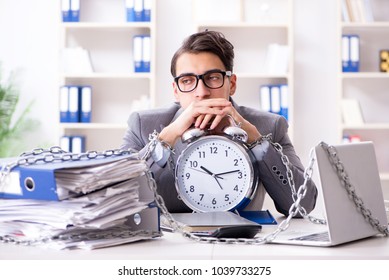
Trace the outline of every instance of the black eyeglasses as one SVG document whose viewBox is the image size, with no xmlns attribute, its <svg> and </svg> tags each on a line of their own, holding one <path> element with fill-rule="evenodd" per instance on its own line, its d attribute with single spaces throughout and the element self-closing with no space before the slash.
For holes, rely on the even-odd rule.
<svg viewBox="0 0 389 280">
<path fill-rule="evenodd" d="M 199 80 L 201 79 L 206 87 L 212 89 L 216 89 L 221 88 L 224 84 L 224 76 L 230 77 L 233 73 L 230 71 L 214 70 L 210 70 L 201 75 L 189 74 L 183 74 L 174 78 L 174 80 L 178 87 L 181 92 L 190 92 L 194 90 L 198 85 Z"/>
</svg>

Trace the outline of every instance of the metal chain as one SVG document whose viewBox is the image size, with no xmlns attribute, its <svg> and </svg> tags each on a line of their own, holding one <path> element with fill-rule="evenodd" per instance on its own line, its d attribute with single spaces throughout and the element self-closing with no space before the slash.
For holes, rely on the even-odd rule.
<svg viewBox="0 0 389 280">
<path fill-rule="evenodd" d="M 106 150 L 101 152 L 95 151 L 90 151 L 83 153 L 69 153 L 63 150 L 59 146 L 54 146 L 48 149 L 40 149 L 42 148 L 35 149 L 30 152 L 26 152 L 21 154 L 18 159 L 14 161 L 4 165 L 1 170 L 0 186 L 2 185 L 3 181 L 13 169 L 18 166 L 38 164 L 39 162 L 45 163 L 88 160 L 99 158 L 104 158 L 113 156 L 117 156 L 134 153 L 135 152 L 131 150 L 115 149 Z"/>
<path fill-rule="evenodd" d="M 299 189 L 297 192 L 295 201 L 290 208 L 287 218 L 281 222 L 275 231 L 266 235 L 267 236 L 252 238 L 226 238 L 204 237 L 200 237 L 188 231 L 185 231 L 180 224 L 178 224 L 166 207 L 163 198 L 158 194 L 157 190 L 157 186 L 155 180 L 151 178 L 152 182 L 153 192 L 155 197 L 155 201 L 157 205 L 161 210 L 162 214 L 164 214 L 168 222 L 174 231 L 181 233 L 185 237 L 195 241 L 203 243 L 222 244 L 236 244 L 259 245 L 263 244 L 268 243 L 275 239 L 278 234 L 284 231 L 289 227 L 291 219 L 299 212 L 301 207 L 300 204 L 306 193 L 307 186 L 307 182 L 311 179 L 312 169 L 313 164 L 314 160 L 311 160 L 309 166 L 304 173 L 305 180 L 303 185 Z"/>
<path fill-rule="evenodd" d="M 308 218 L 311 222 L 325 224 L 324 220 L 314 218 L 307 215 L 305 210 L 301 205 L 301 200 L 305 197 L 307 189 L 307 184 L 312 178 L 314 159 L 312 149 L 310 156 L 310 162 L 304 172 L 304 181 L 296 193 L 293 176 L 287 156 L 283 154 L 282 145 L 271 142 L 271 135 L 262 137 L 261 142 L 265 139 L 272 145 L 281 156 L 281 159 L 287 170 L 288 181 L 291 189 L 294 203 L 290 207 L 287 217 L 279 225 L 276 230 L 262 237 L 258 237 L 250 239 L 244 238 L 226 238 L 200 237 L 184 230 L 175 220 L 168 210 L 162 197 L 158 194 L 156 182 L 151 174 L 147 173 L 154 196 L 155 202 L 167 219 L 173 229 L 179 232 L 185 237 L 195 241 L 204 243 L 233 244 L 249 244 L 258 245 L 268 243 L 275 239 L 278 234 L 286 230 L 289 226 L 292 218 L 299 213 L 305 218 Z M 40 162 L 47 163 L 57 161 L 75 161 L 85 159 L 91 159 L 99 157 L 107 157 L 115 155 L 122 155 L 131 153 L 133 151 L 116 149 L 100 152 L 94 151 L 78 154 L 71 154 L 67 153 L 58 147 L 53 147 L 48 150 L 40 149 L 36 149 L 31 152 L 22 154 L 20 159 L 4 166 L 1 171 L 0 186 L 14 167 L 21 165 L 25 165 L 36 164 Z M 373 227 L 386 236 L 389 235 L 388 227 L 380 224 L 378 220 L 372 217 L 370 210 L 365 207 L 362 200 L 357 196 L 343 165 L 338 156 L 335 148 L 322 142 L 320 146 L 327 151 L 330 160 L 336 170 L 348 193 L 361 213 L 369 222 Z M 108 237 L 106 238 L 124 236 L 122 232 L 118 232 L 104 236 L 100 234 L 96 234 L 81 236 L 65 235 L 61 237 L 55 237 L 56 239 L 65 238 L 93 238 L 97 238 Z M 157 136 L 156 131 L 150 138 L 150 142 L 146 153 L 143 157 L 143 159 L 147 158 L 155 147 Z M 127 231 L 126 236 L 130 237 L 139 234 L 148 234 L 147 237 L 158 236 L 159 232 L 155 232 Z M 0 237 L 0 241 L 5 242 L 19 242 L 9 237 Z M 45 240 L 39 240 L 40 243 Z M 25 241 L 21 243 L 30 243 Z"/>
<path fill-rule="evenodd" d="M 158 137 L 159 135 L 157 131 L 155 129 L 154 132 L 149 135 L 149 144 L 148 142 L 146 152 L 143 156 L 143 159 L 147 160 L 151 155 L 152 152 L 155 148 L 158 142 Z"/>
<path fill-rule="evenodd" d="M 281 157 L 288 171 L 288 180 L 289 180 L 294 193 L 294 201 L 289 210 L 287 218 L 281 222 L 275 231 L 266 235 L 267 236 L 252 238 L 225 238 L 205 237 L 201 237 L 183 229 L 183 227 L 179 224 L 177 222 L 168 210 L 161 195 L 158 194 L 157 185 L 153 177 L 149 178 L 152 182 L 151 187 L 153 188 L 154 198 L 155 202 L 162 212 L 173 230 L 180 233 L 185 237 L 198 242 L 205 243 L 237 244 L 258 245 L 268 243 L 275 239 L 278 234 L 284 231 L 289 227 L 291 219 L 299 213 L 305 214 L 303 218 L 308 218 L 310 221 L 323 224 L 324 222 L 319 219 L 309 218 L 306 214 L 305 210 L 300 203 L 306 194 L 308 181 L 311 180 L 313 168 L 314 160 L 312 153 L 309 165 L 304 172 L 304 182 L 296 192 L 294 188 L 294 182 L 293 175 L 289 166 L 289 161 L 286 155 L 283 155 L 282 146 L 271 141 L 271 135 L 268 135 L 261 138 L 261 142 L 265 139 L 271 143 L 281 155 Z M 153 139 L 157 138 L 156 132 L 152 135 Z M 145 153 L 149 156 L 152 151 L 149 151 Z M 150 145 L 149 148 L 153 146 Z"/>
<path fill-rule="evenodd" d="M 298 193 L 304 190 L 304 197 L 306 193 L 306 187 L 307 183 L 311 180 L 313 172 L 313 166 L 314 162 L 313 149 L 311 149 L 309 157 L 310 161 L 304 173 L 304 180 L 303 184 L 296 193 L 296 189 L 294 180 L 293 173 L 290 167 L 290 162 L 287 156 L 283 152 L 283 147 L 278 143 L 272 142 L 272 136 L 273 135 L 269 134 L 261 137 L 260 142 L 267 140 L 281 156 L 281 160 L 284 165 L 286 169 L 286 173 L 288 181 L 292 194 L 292 198 L 295 203 L 298 198 Z M 298 212 L 303 218 L 307 219 L 313 223 L 318 224 L 326 224 L 326 221 L 323 219 L 317 218 L 307 214 L 305 208 L 298 204 Z M 302 186 L 305 186 L 302 190 Z"/>
<path fill-rule="evenodd" d="M 175 150 L 168 144 L 164 142 L 159 139 L 159 134 L 155 129 L 149 136 L 149 142 L 147 145 L 146 153 L 141 157 L 145 160 L 147 160 L 151 155 L 151 154 L 156 147 L 158 143 L 158 142 L 162 144 L 163 147 L 169 150 L 168 165 L 171 170 L 172 170 L 173 174 L 175 173 L 175 168 L 174 164 L 173 155 L 175 154 Z"/>
<path fill-rule="evenodd" d="M 0 178 L 0 188 L 5 184 L 9 174 L 16 166 L 30 165 L 37 164 L 41 162 L 46 163 L 57 162 L 74 161 L 87 160 L 99 158 L 105 158 L 113 156 L 120 156 L 134 153 L 133 150 L 114 149 L 106 150 L 101 152 L 95 151 L 90 151 L 83 153 L 69 153 L 54 145 L 53 147 L 46 149 L 37 148 L 29 152 L 22 153 L 18 159 L 3 166 L 2 166 Z M 161 233 L 157 231 L 140 230 L 136 231 L 132 231 L 126 227 L 116 227 L 105 231 L 97 230 L 84 231 L 83 233 L 65 233 L 55 236 L 32 240 L 25 240 L 21 241 L 9 236 L 0 236 L 0 242 L 30 245 L 41 243 L 45 243 L 53 241 L 62 241 L 66 240 L 76 242 L 86 240 L 91 240 L 117 238 L 128 238 L 138 236 L 153 238 L 161 235 Z M 150 178 L 153 176 L 147 176 Z"/>
<path fill-rule="evenodd" d="M 121 239 L 125 239 L 133 237 L 155 238 L 161 236 L 161 232 L 157 231 L 147 230 L 135 230 L 137 231 L 130 230 L 130 228 L 126 226 L 119 226 L 111 228 L 102 230 L 98 229 L 94 230 L 84 230 L 81 232 L 74 233 L 70 232 L 65 232 L 57 235 L 44 237 L 36 239 L 22 240 L 18 240 L 9 236 L 0 236 L 0 242 L 7 243 L 11 243 L 19 245 L 24 245 L 31 246 L 41 244 L 46 244 L 52 242 L 77 242 L 97 240 Z"/>
<path fill-rule="evenodd" d="M 338 154 L 336 148 L 325 143 L 321 141 L 320 146 L 326 151 L 329 160 L 333 166 L 336 171 L 338 176 L 349 196 L 353 201 L 357 209 L 366 220 L 370 223 L 373 228 L 377 230 L 385 236 L 389 236 L 389 232 L 388 225 L 384 225 L 380 224 L 379 220 L 373 217 L 370 209 L 367 209 L 361 197 L 357 194 L 354 186 L 353 186 L 344 166 L 344 165 L 340 159 Z"/>
<path fill-rule="evenodd" d="M 267 134 L 269 135 L 262 136 L 261 141 L 266 140 L 268 141 L 281 156 L 281 160 L 284 165 L 286 168 L 286 173 L 289 185 L 291 190 L 292 196 L 293 201 L 296 201 L 297 197 L 294 180 L 293 174 L 290 168 L 290 163 L 288 158 L 283 152 L 283 147 L 278 143 L 276 143 L 272 142 L 272 138 L 271 134 Z M 306 212 L 305 209 L 301 208 L 301 211 Z"/>
<path fill-rule="evenodd" d="M 198 242 L 215 244 L 236 244 L 259 245 L 271 242 L 282 232 L 288 229 L 290 225 L 291 219 L 299 213 L 302 214 L 305 219 L 317 224 L 326 224 L 325 219 L 319 219 L 309 215 L 307 215 L 305 210 L 301 205 L 301 200 L 305 197 L 307 190 L 307 183 L 312 179 L 313 167 L 315 160 L 313 153 L 314 149 L 311 149 L 309 158 L 310 158 L 308 165 L 304 172 L 304 181 L 296 193 L 294 190 L 294 201 L 289 210 L 288 215 L 285 220 L 282 221 L 274 231 L 262 237 L 258 237 L 250 239 L 244 238 L 227 238 L 201 237 L 197 236 L 190 232 L 184 230 L 175 220 L 166 207 L 162 197 L 158 195 L 155 181 L 152 179 L 156 203 L 169 222 L 174 231 L 178 231 L 185 237 Z M 389 236 L 388 225 L 381 225 L 378 220 L 372 217 L 370 210 L 365 207 L 362 200 L 356 194 L 343 165 L 337 155 L 335 148 L 322 142 L 321 145 L 327 152 L 330 160 L 336 169 L 338 173 L 339 178 L 343 181 L 347 191 L 351 197 L 352 197 L 357 208 L 373 227 L 385 236 Z M 269 134 L 265 139 L 269 141 L 281 155 L 282 160 L 288 171 L 288 175 L 292 173 L 289 167 L 289 160 L 283 153 L 281 145 L 272 142 Z M 293 175 L 289 175 L 290 181 L 290 186 L 294 189 Z"/>
<path fill-rule="evenodd" d="M 9 175 L 14 168 L 18 166 L 31 165 L 41 163 L 63 162 L 68 161 L 77 161 L 108 157 L 112 156 L 116 156 L 133 153 L 134 151 L 131 150 L 115 149 L 106 150 L 102 152 L 94 151 L 90 151 L 83 153 L 69 153 L 63 150 L 59 146 L 54 146 L 48 149 L 44 149 L 40 148 L 34 149 L 30 152 L 26 152 L 21 154 L 18 159 L 12 162 L 6 164 L 1 167 L 0 174 L 0 190 L 7 182 Z"/>
</svg>

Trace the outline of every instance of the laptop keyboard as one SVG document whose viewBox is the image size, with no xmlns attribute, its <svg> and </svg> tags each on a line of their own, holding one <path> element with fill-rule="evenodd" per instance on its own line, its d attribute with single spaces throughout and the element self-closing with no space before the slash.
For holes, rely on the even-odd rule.
<svg viewBox="0 0 389 280">
<path fill-rule="evenodd" d="M 290 239 L 292 240 L 296 240 L 311 241 L 322 241 L 329 242 L 329 236 L 328 232 L 320 232 L 322 233 L 317 233 L 303 236 L 295 238 Z"/>
</svg>

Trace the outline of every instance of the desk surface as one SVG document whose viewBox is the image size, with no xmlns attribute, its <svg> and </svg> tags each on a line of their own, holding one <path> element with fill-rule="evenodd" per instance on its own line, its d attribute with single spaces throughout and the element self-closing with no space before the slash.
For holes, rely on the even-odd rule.
<svg viewBox="0 0 389 280">
<path fill-rule="evenodd" d="M 39 247 L 28 247 L 28 246 L 0 243 L 0 260 L 36 259 L 41 260 L 75 260 L 79 259 L 96 260 L 107 259 L 114 260 L 135 259 L 139 260 L 146 259 L 164 259 L 162 260 L 185 259 L 265 259 L 271 260 L 284 259 L 371 259 L 375 260 L 382 259 L 389 259 L 389 238 L 379 237 L 373 237 L 329 248 L 273 244 L 255 245 L 233 244 L 205 244 L 192 241 L 182 236 L 178 233 L 165 233 L 162 237 L 157 239 L 144 241 L 113 247 L 94 250 L 58 250 Z M 293 219 L 290 228 L 293 229 L 310 229 L 320 225 L 314 225 L 307 220 Z M 262 235 L 265 235 L 275 230 L 276 226 L 263 226 Z"/>
</svg>

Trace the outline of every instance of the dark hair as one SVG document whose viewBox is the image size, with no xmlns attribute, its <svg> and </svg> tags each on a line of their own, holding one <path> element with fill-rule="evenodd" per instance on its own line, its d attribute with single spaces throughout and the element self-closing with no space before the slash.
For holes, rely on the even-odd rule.
<svg viewBox="0 0 389 280">
<path fill-rule="evenodd" d="M 221 32 L 213 31 L 209 31 L 208 30 L 193 34 L 184 40 L 182 45 L 175 53 L 172 58 L 171 63 L 171 73 L 175 78 L 176 74 L 176 64 L 178 59 L 182 54 L 187 53 L 197 54 L 203 52 L 209 52 L 214 54 L 218 56 L 221 60 L 225 67 L 227 71 L 233 71 L 234 47 L 225 37 Z"/>
</svg>

